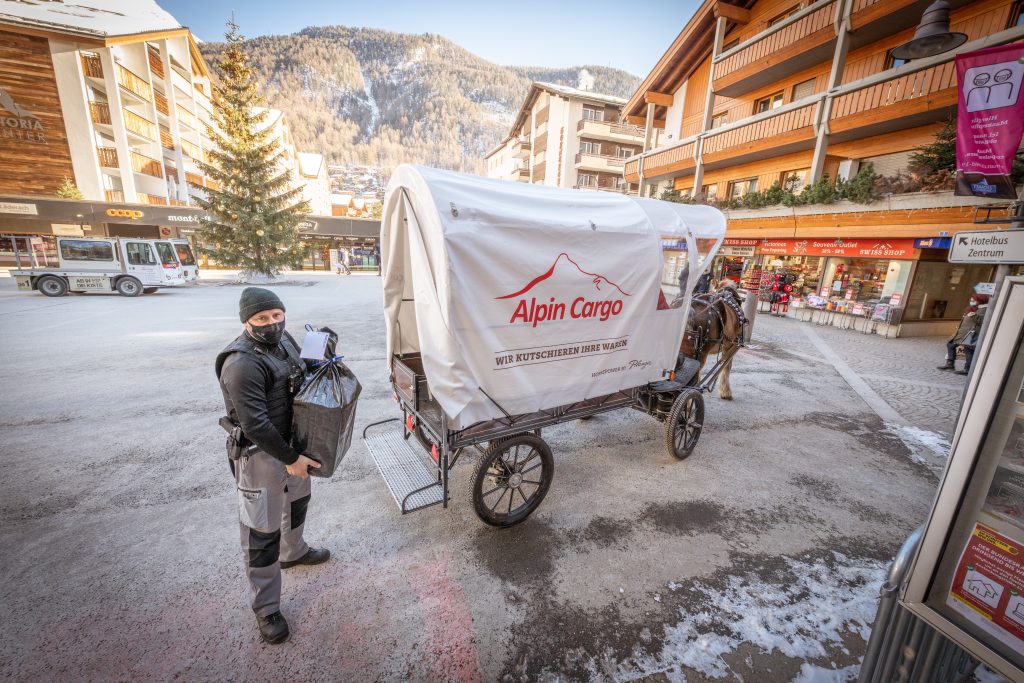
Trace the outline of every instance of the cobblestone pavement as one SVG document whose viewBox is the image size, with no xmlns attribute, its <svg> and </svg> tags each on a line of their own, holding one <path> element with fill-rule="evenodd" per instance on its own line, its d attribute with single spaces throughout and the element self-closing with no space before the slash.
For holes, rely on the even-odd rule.
<svg viewBox="0 0 1024 683">
<path fill-rule="evenodd" d="M 902 338 L 890 339 L 832 327 L 812 325 L 813 330 L 880 396 L 912 425 L 940 434 L 948 439 L 953 434 L 966 377 L 936 369 L 944 358 L 946 338 L 941 337 Z M 756 319 L 753 341 L 798 355 L 812 357 L 816 355 L 800 328 L 810 324 L 789 318 L 780 318 L 761 313 Z"/>
</svg>

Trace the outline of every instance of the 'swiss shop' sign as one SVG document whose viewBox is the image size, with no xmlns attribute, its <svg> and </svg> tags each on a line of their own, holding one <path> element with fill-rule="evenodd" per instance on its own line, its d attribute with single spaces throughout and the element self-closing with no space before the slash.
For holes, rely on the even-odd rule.
<svg viewBox="0 0 1024 683">
<path fill-rule="evenodd" d="M 529 282 L 520 290 L 497 297 L 496 300 L 510 300 L 516 302 L 509 320 L 509 324 L 525 324 L 534 327 L 545 321 L 572 319 L 594 319 L 604 322 L 621 313 L 623 308 L 623 297 L 631 296 L 616 283 L 602 275 L 586 271 L 571 257 L 564 252 L 559 254 L 549 269 Z M 560 299 L 552 296 L 539 299 L 531 294 L 537 286 L 551 278 L 557 270 L 567 271 L 571 277 L 573 269 L 581 276 L 580 281 L 586 293 L 568 300 Z"/>
<path fill-rule="evenodd" d="M 760 246 L 762 254 L 800 256 L 841 256 L 861 258 L 885 258 L 906 259 L 913 258 L 915 253 L 914 239 L 864 239 L 852 240 L 807 238 L 809 239 L 765 239 Z"/>
</svg>

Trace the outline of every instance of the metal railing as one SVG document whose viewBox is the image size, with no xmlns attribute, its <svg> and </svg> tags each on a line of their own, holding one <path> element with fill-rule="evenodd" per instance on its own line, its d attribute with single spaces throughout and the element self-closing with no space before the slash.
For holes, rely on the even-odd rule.
<svg viewBox="0 0 1024 683">
<path fill-rule="evenodd" d="M 115 63 L 116 71 L 116 78 L 119 85 L 125 90 L 147 101 L 152 100 L 152 89 L 149 83 L 119 63 Z"/>
<path fill-rule="evenodd" d="M 162 166 L 161 162 L 148 156 L 132 150 L 130 152 L 131 163 L 133 171 L 143 174 L 158 178 L 163 178 Z"/>
<path fill-rule="evenodd" d="M 97 153 L 100 167 L 105 168 L 119 168 L 117 151 L 115 147 L 103 146 L 97 146 Z"/>
<path fill-rule="evenodd" d="M 899 594 L 909 578 L 911 567 L 923 536 L 924 526 L 915 530 L 905 542 L 891 564 L 887 577 L 880 590 L 879 605 L 859 675 L 858 683 L 962 681 L 978 666 L 978 662 L 968 653 L 900 605 Z"/>
<path fill-rule="evenodd" d="M 112 125 L 109 104 L 105 102 L 89 102 L 88 105 L 91 119 L 94 124 L 107 125 Z"/>
</svg>

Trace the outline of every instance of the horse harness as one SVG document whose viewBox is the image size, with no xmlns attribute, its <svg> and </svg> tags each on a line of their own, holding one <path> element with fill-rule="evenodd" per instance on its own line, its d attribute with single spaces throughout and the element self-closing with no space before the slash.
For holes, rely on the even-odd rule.
<svg viewBox="0 0 1024 683">
<path fill-rule="evenodd" d="M 691 329 L 690 324 L 694 314 L 692 305 L 688 313 L 687 327 L 684 333 L 684 338 L 694 338 L 694 358 L 699 359 L 705 347 L 709 344 L 722 344 L 728 341 L 742 348 L 745 335 L 745 328 L 747 321 L 734 295 L 724 296 L 725 290 L 720 290 L 713 294 L 705 294 L 694 296 L 693 301 L 699 301 L 706 305 L 706 310 L 713 313 L 718 322 L 722 335 L 716 339 L 711 339 L 712 323 L 709 315 L 708 325 L 696 324 Z M 719 299 L 736 313 L 740 326 L 740 333 L 736 339 L 725 338 L 725 322 L 722 316 L 715 308 L 713 304 Z"/>
</svg>

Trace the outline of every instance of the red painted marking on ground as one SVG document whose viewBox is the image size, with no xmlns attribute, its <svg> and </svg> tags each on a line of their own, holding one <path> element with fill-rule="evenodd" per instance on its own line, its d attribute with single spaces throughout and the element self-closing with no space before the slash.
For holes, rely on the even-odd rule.
<svg viewBox="0 0 1024 683">
<path fill-rule="evenodd" d="M 446 554 L 438 561 L 421 566 L 415 570 L 415 583 L 418 588 L 420 604 L 423 611 L 425 631 L 423 642 L 431 656 L 431 670 L 437 680 L 464 683 L 475 683 L 482 680 L 478 654 L 476 649 L 472 615 L 465 595 L 456 581 L 448 575 L 449 559 Z"/>
</svg>

